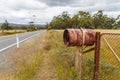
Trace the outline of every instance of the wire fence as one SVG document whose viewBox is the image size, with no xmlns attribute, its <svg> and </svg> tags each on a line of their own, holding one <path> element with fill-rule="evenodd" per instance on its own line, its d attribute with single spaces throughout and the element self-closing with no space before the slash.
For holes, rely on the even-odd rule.
<svg viewBox="0 0 120 80">
<path fill-rule="evenodd" d="M 79 62 L 78 60 L 78 65 L 77 65 L 79 69 L 77 69 L 78 72 L 81 78 L 81 80 L 120 80 L 120 34 L 118 33 L 101 33 L 100 46 L 101 46 L 100 49 L 97 47 L 94 46 L 96 45 L 90 46 L 86 46 L 88 47 L 84 46 L 79 48 L 78 51 L 78 58 Z M 95 54 L 96 49 L 99 49 L 100 51 L 100 57 L 98 56 L 99 59 L 98 60 L 96 56 L 95 58 L 95 56 L 96 52 Z M 99 62 L 99 63 L 96 64 L 95 62 Z M 95 65 L 97 69 L 95 70 Z M 97 74 L 96 71 L 97 70 L 98 70 Z M 81 51 L 79 50 L 82 49 Z M 100 62 L 98 61 L 100 60 Z"/>
<path fill-rule="evenodd" d="M 120 34 L 118 33 L 105 33 L 101 35 L 101 41 L 100 56 L 100 65 L 99 69 L 100 73 L 99 76 L 99 80 L 120 80 Z"/>
</svg>

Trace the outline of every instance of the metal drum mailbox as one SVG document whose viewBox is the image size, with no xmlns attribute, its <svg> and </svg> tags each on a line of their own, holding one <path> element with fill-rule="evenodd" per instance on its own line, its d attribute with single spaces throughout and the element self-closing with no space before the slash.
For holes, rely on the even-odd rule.
<svg viewBox="0 0 120 80">
<path fill-rule="evenodd" d="M 66 29 L 64 32 L 63 36 L 64 44 L 67 46 L 83 46 L 81 45 L 89 46 L 93 45 L 95 42 L 95 34 L 96 32 L 91 29 L 84 29 L 80 28 L 82 29 Z"/>
</svg>

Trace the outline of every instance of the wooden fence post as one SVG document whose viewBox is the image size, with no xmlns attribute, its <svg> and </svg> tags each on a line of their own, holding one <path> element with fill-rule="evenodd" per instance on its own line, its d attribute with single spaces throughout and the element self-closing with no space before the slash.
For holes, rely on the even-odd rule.
<svg viewBox="0 0 120 80">
<path fill-rule="evenodd" d="M 75 59 L 75 66 L 77 74 L 81 79 L 82 73 L 82 48 L 80 47 L 76 48 L 79 50 L 76 52 Z"/>
<path fill-rule="evenodd" d="M 95 43 L 95 48 L 94 61 L 94 80 L 98 80 L 99 74 L 99 69 L 100 55 L 100 39 L 101 37 L 100 32 L 96 32 Z"/>
</svg>

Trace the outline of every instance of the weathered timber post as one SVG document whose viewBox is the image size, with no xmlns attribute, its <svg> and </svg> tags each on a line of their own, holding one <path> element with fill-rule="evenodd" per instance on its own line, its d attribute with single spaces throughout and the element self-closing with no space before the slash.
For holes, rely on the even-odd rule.
<svg viewBox="0 0 120 80">
<path fill-rule="evenodd" d="M 77 74 L 81 79 L 82 75 L 81 77 L 82 73 L 82 48 L 81 47 L 77 47 L 77 51 L 75 55 L 75 67 Z"/>
<path fill-rule="evenodd" d="M 100 32 L 96 32 L 95 41 L 95 48 L 94 61 L 94 80 L 98 80 L 99 72 L 99 67 L 100 53 L 100 36 L 101 38 Z"/>
</svg>

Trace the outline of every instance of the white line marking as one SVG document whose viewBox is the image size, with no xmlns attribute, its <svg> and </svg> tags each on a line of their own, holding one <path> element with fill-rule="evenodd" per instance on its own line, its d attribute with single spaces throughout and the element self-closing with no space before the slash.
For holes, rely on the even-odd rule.
<svg viewBox="0 0 120 80">
<path fill-rule="evenodd" d="M 31 36 L 24 39 L 18 42 L 21 43 L 37 35 L 41 33 L 40 31 L 39 33 L 37 33 Z M 2 49 L 0 49 L 0 53 L 1 52 L 3 51 L 16 45 L 18 43 L 13 43 L 15 44 L 12 44 Z M 42 32 L 43 32 L 43 31 L 42 30 Z"/>
<path fill-rule="evenodd" d="M 16 45 L 16 43 L 13 44 L 8 46 L 0 50 L 0 52 L 1 52 L 7 49 Z"/>
</svg>

